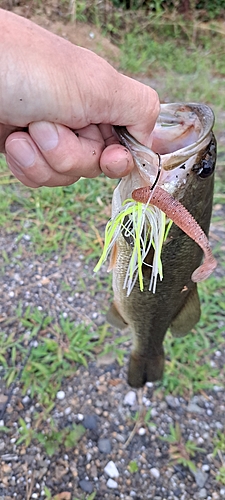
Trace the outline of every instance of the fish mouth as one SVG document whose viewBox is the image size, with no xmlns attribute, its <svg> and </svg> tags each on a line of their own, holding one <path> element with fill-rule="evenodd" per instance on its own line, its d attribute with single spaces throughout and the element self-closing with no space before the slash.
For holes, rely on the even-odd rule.
<svg viewBox="0 0 225 500">
<path fill-rule="evenodd" d="M 167 234 L 167 228 L 172 221 L 201 247 L 205 256 L 204 263 L 191 275 L 194 282 L 200 281 L 207 278 L 216 266 L 216 262 L 212 255 L 207 238 L 202 229 L 180 201 L 198 173 L 198 168 L 204 169 L 203 162 L 212 167 L 215 159 L 215 151 L 213 151 L 213 133 L 214 115 L 211 109 L 205 105 L 192 103 L 186 104 L 172 103 L 162 105 L 160 114 L 151 136 L 151 149 L 141 144 L 132 137 L 124 127 L 115 127 L 116 131 L 121 143 L 127 147 L 133 156 L 135 167 L 129 175 L 123 178 L 115 190 L 112 202 L 112 221 L 117 220 L 118 214 L 129 215 L 122 224 L 128 221 L 124 231 L 121 224 L 122 235 L 128 234 L 126 241 L 132 249 L 132 255 L 129 263 L 124 285 L 127 290 L 127 296 L 131 292 L 138 274 L 141 291 L 143 288 L 143 278 L 141 266 L 145 262 L 151 245 L 155 248 L 151 266 L 152 270 L 149 290 L 155 292 L 157 277 L 163 278 L 161 258 L 162 247 Z M 209 148 L 212 143 L 212 152 Z M 141 203 L 142 208 L 138 208 Z"/>
<path fill-rule="evenodd" d="M 161 171 L 158 184 L 171 194 L 186 184 L 187 177 L 195 164 L 197 163 L 199 155 L 210 143 L 212 136 L 212 129 L 214 122 L 214 115 L 212 110 L 207 105 L 196 103 L 170 103 L 161 105 L 161 110 L 155 126 L 151 135 L 151 149 L 141 144 L 129 134 L 124 127 L 114 127 L 117 134 L 121 142 L 128 148 L 132 155 L 137 168 L 138 173 L 133 175 L 134 188 L 141 187 L 154 184 L 156 178 L 158 174 L 160 162 Z"/>
</svg>

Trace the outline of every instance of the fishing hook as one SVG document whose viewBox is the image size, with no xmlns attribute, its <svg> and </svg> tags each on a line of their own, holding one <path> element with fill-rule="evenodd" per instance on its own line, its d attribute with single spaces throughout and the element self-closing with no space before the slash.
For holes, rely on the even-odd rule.
<svg viewBox="0 0 225 500">
<path fill-rule="evenodd" d="M 160 176 L 161 170 L 161 166 L 162 162 L 161 161 L 161 157 L 159 153 L 156 153 L 158 157 L 159 160 L 158 171 L 156 178 L 153 184 L 150 189 L 150 191 L 154 191 L 153 190 L 157 184 L 158 181 Z"/>
</svg>

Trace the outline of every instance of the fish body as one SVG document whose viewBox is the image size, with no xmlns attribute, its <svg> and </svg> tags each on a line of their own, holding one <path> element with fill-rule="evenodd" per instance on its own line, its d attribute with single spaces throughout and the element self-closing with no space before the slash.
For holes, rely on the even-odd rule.
<svg viewBox="0 0 225 500">
<path fill-rule="evenodd" d="M 129 325 L 133 335 L 133 347 L 129 362 L 128 373 L 128 384 L 133 387 L 141 387 L 148 381 L 156 381 L 162 377 L 164 368 L 164 360 L 163 339 L 169 327 L 174 336 L 182 336 L 188 333 L 200 319 L 200 303 L 196 284 L 192 276 L 201 263 L 203 254 L 201 247 L 183 231 L 177 224 L 173 223 L 162 248 L 161 258 L 163 271 L 163 280 L 158 280 L 155 293 L 149 290 L 149 282 L 152 270 L 153 248 L 150 249 L 142 267 L 144 289 L 141 292 L 138 280 L 134 284 L 132 291 L 128 294 L 124 285 L 126 273 L 132 253 L 132 244 L 128 237 L 122 232 L 118 237 L 114 247 L 112 260 L 114 301 L 108 316 L 108 321 L 121 329 Z M 172 104 L 162 106 L 162 112 L 153 135 L 152 147 L 156 148 L 161 158 L 162 171 L 159 180 L 160 187 L 185 207 L 195 219 L 206 235 L 208 234 L 212 208 L 214 176 L 214 170 L 216 158 L 216 142 L 212 130 L 214 120 L 212 111 L 207 106 L 195 104 Z M 123 179 L 117 187 L 113 202 L 113 211 L 118 210 L 118 205 L 127 197 L 153 183 L 157 172 L 158 154 L 140 145 L 123 129 L 115 127 L 121 141 L 132 153 L 137 167 L 128 179 Z"/>
</svg>

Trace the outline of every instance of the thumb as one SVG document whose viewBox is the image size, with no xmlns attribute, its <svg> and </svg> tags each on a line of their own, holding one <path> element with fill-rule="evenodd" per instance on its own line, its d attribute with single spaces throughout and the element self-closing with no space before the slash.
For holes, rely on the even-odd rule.
<svg viewBox="0 0 225 500">
<path fill-rule="evenodd" d="M 147 146 L 151 146 L 150 135 L 155 125 L 160 109 L 159 97 L 156 91 L 150 87 L 141 83 L 138 81 L 121 74 L 119 74 L 119 90 L 117 94 L 117 102 L 114 109 L 118 111 L 118 116 L 114 117 L 109 123 L 125 126 L 131 135 L 139 141 Z"/>
</svg>

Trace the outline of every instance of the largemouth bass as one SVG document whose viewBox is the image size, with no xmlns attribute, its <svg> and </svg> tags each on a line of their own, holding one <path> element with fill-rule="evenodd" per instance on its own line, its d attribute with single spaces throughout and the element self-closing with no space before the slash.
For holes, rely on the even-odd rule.
<svg viewBox="0 0 225 500">
<path fill-rule="evenodd" d="M 108 322 L 121 329 L 129 326 L 133 333 L 133 348 L 130 358 L 128 370 L 128 384 L 133 387 L 141 387 L 148 381 L 155 381 L 162 378 L 164 367 L 164 357 L 163 342 L 166 332 L 169 327 L 174 336 L 182 336 L 188 333 L 200 319 L 200 304 L 197 288 L 197 282 L 208 277 L 216 266 L 216 262 L 212 255 L 207 238 L 211 216 L 216 155 L 216 141 L 212 131 L 214 116 L 211 108 L 200 104 L 184 104 L 175 103 L 162 105 L 160 115 L 152 135 L 152 145 L 150 149 L 140 144 L 122 127 L 115 127 L 119 140 L 133 155 L 135 167 L 130 175 L 122 179 L 114 192 L 112 206 L 112 218 L 121 211 L 123 202 L 129 199 L 155 207 L 167 215 L 166 224 L 170 218 L 173 222 L 162 245 L 161 254 L 162 272 L 152 287 L 153 260 L 155 245 L 151 244 L 148 248 L 142 264 L 143 292 L 136 273 L 136 280 L 130 281 L 128 270 L 132 256 L 134 245 L 130 216 L 126 215 L 123 224 L 124 229 L 119 233 L 113 245 L 110 267 L 113 273 L 114 302 L 108 314 Z"/>
</svg>

